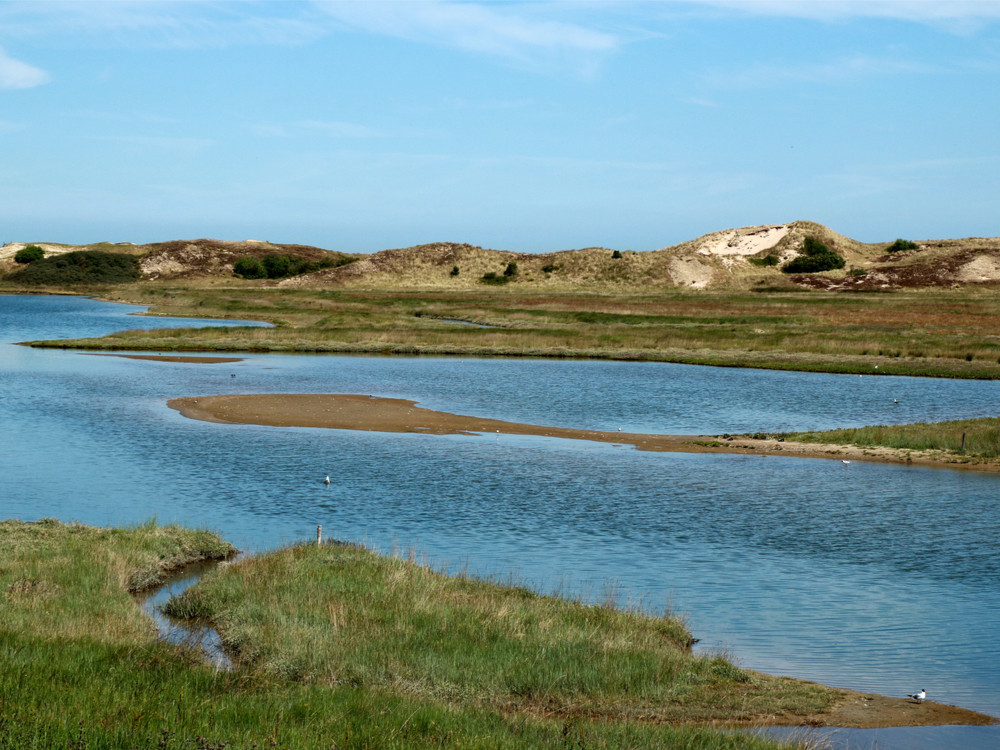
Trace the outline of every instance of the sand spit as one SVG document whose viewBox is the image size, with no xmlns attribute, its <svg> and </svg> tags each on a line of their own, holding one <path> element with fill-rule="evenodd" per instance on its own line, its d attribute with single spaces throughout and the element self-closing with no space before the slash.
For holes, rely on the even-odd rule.
<svg viewBox="0 0 1000 750">
<path fill-rule="evenodd" d="M 113 356 L 132 359 L 164 362 L 183 363 L 195 363 L 212 364 L 241 362 L 244 358 L 208 356 L 166 355 L 105 354 L 107 353 L 92 353 L 88 352 L 87 355 L 92 356 Z"/>
<path fill-rule="evenodd" d="M 729 453 L 835 459 L 848 462 L 871 461 L 992 471 L 1000 471 L 1000 462 L 959 463 L 956 457 L 937 452 L 804 443 L 734 436 L 660 435 L 541 426 L 439 412 L 416 406 L 414 401 L 355 394 L 246 394 L 191 397 L 172 399 L 167 404 L 190 418 L 223 423 L 310 427 L 371 431 L 437 434 L 512 434 L 605 442 L 651 451 L 707 453 Z"/>
</svg>

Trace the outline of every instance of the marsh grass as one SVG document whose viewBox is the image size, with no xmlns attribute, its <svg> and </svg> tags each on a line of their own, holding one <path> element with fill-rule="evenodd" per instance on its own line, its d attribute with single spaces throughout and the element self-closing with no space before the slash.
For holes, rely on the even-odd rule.
<svg viewBox="0 0 1000 750">
<path fill-rule="evenodd" d="M 307 664 L 285 633 L 276 635 L 286 653 L 275 653 L 268 667 L 217 673 L 190 651 L 158 641 L 154 629 L 127 591 L 157 579 L 164 571 L 188 560 L 226 556 L 233 548 L 211 533 L 150 524 L 128 529 L 101 529 L 46 520 L 35 523 L 0 521 L 0 750 L 35 748 L 72 748 L 76 750 L 270 748 L 604 748 L 773 749 L 783 746 L 771 740 L 691 726 L 673 727 L 624 718 L 599 722 L 589 717 L 554 716 L 551 711 L 513 712 L 493 710 L 474 700 L 458 702 L 419 694 L 391 681 L 375 685 L 336 683 L 277 665 Z M 276 625 L 297 635 L 330 641 L 359 623 L 323 606 L 322 592 L 314 591 L 289 613 L 274 613 Z M 301 582 L 324 564 L 321 556 L 278 569 L 293 576 L 293 589 L 304 595 Z M 323 611 L 329 632 L 321 636 L 296 622 L 300 609 Z M 394 629 L 386 615 L 373 614 L 385 631 Z M 253 561 L 251 570 L 269 569 L 265 558 Z M 395 587 L 392 567 L 382 586 Z M 271 579 L 270 588 L 281 589 L 285 584 Z M 250 608 L 261 602 L 252 591 Z"/>
<path fill-rule="evenodd" d="M 224 644 L 242 665 L 258 673 L 281 676 L 306 683 L 365 687 L 458 705 L 529 714 L 663 722 L 748 721 L 777 712 L 808 714 L 826 710 L 843 693 L 829 688 L 747 672 L 716 654 L 692 655 L 690 635 L 682 621 L 669 615 L 655 616 L 605 605 L 590 605 L 466 577 L 449 577 L 416 562 L 345 545 L 298 545 L 229 566 L 169 602 L 167 612 L 174 616 L 206 617 L 216 623 Z"/>
<path fill-rule="evenodd" d="M 853 445 L 865 447 L 887 447 L 906 450 L 925 451 L 936 451 L 976 458 L 1000 458 L 1000 418 L 971 419 L 934 423 L 920 423 L 904 425 L 881 425 L 842 429 L 820 432 L 792 433 L 785 434 L 784 438 L 802 442 Z"/>
<path fill-rule="evenodd" d="M 312 288 L 262 288 L 139 285 L 114 291 L 115 299 L 152 304 L 154 314 L 267 320 L 277 325 L 269 330 L 232 327 L 123 332 L 99 339 L 47 342 L 43 345 L 81 348 L 184 351 L 361 353 L 602 358 L 869 374 L 877 363 L 883 374 L 981 378 L 1000 378 L 1000 344 L 990 332 L 1000 328 L 1000 298 L 982 291 L 940 290 L 851 295 L 816 292 L 723 292 L 667 290 L 656 294 L 613 294 L 507 291 L 507 287 L 466 291 L 371 290 Z M 455 321 L 473 321 L 484 328 L 459 324 Z"/>
</svg>

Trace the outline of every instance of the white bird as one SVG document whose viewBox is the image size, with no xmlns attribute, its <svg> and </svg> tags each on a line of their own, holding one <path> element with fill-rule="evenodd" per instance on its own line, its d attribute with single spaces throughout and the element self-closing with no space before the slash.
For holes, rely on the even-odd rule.
<svg viewBox="0 0 1000 750">
<path fill-rule="evenodd" d="M 922 703 L 926 698 L 926 690 L 921 688 L 921 691 L 915 694 L 908 694 L 907 698 L 908 697 L 918 702 L 918 703 Z"/>
<path fill-rule="evenodd" d="M 330 477 L 327 475 L 324 480 L 324 483 L 327 485 L 331 484 L 330 483 Z"/>
<path fill-rule="evenodd" d="M 851 464 L 852 463 L 848 460 L 842 460 L 842 464 L 846 466 Z"/>
</svg>

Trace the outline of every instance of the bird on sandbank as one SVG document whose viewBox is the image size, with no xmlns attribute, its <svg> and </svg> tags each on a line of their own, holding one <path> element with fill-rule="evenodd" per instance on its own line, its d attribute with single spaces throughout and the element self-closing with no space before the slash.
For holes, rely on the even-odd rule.
<svg viewBox="0 0 1000 750">
<path fill-rule="evenodd" d="M 915 694 L 908 694 L 907 697 L 912 699 L 919 703 L 923 703 L 926 698 L 926 689 L 920 689 L 922 690 Z"/>
</svg>

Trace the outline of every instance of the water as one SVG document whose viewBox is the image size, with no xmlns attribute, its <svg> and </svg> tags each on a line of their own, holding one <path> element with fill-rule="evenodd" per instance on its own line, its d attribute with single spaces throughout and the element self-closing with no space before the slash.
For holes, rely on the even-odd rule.
<svg viewBox="0 0 1000 750">
<path fill-rule="evenodd" d="M 313 536 L 321 523 L 325 536 L 366 543 L 385 551 L 413 548 L 435 564 L 527 582 L 540 588 L 685 612 L 700 648 L 725 651 L 748 668 L 900 697 L 926 686 L 930 698 L 1000 716 L 1000 560 L 994 552 L 1000 524 L 1000 477 L 975 472 L 775 457 L 648 453 L 611 445 L 525 436 L 437 436 L 213 424 L 188 420 L 164 405 L 171 397 L 264 392 L 362 393 L 412 399 L 429 408 L 535 424 L 673 434 L 812 429 L 996 415 L 1000 383 L 752 371 L 646 363 L 257 355 L 235 364 L 180 364 L 0 345 L 0 413 L 3 488 L 0 517 L 126 524 L 156 519 L 215 529 L 245 551 L 259 551 Z M 75 337 L 143 326 L 193 325 L 188 321 L 125 317 L 133 308 L 77 298 L 0 297 L 0 342 Z M 1000 730 L 992 727 L 957 735 L 917 729 L 920 745 L 909 734 L 841 735 L 853 747 L 1000 747 Z"/>
</svg>

